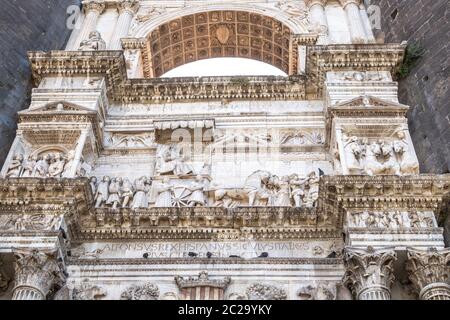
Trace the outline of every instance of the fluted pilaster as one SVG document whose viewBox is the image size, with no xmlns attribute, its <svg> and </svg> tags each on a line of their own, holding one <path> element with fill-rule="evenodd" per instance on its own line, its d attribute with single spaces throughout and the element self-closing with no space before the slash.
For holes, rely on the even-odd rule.
<svg viewBox="0 0 450 320">
<path fill-rule="evenodd" d="M 450 286 L 448 283 L 450 271 L 450 249 L 439 250 L 435 249 L 430 249 L 427 251 L 411 249 L 407 249 L 407 256 L 408 260 L 406 263 L 406 269 L 408 273 L 408 276 L 419 296 L 421 300 L 450 300 Z"/>
<path fill-rule="evenodd" d="M 366 37 L 364 25 L 361 17 L 360 12 L 359 6 L 362 0 L 339 0 L 346 13 L 352 41 L 352 43 L 366 43 Z"/>
<path fill-rule="evenodd" d="M 90 33 L 96 30 L 98 19 L 101 14 L 105 9 L 105 5 L 104 0 L 86 0 L 82 2 L 85 14 L 85 18 L 82 26 L 76 43 L 78 47 L 82 41 L 88 39 Z"/>
<path fill-rule="evenodd" d="M 121 0 L 118 4 L 119 15 L 113 34 L 109 47 L 112 50 L 121 50 L 121 38 L 126 37 L 128 34 L 131 24 L 133 18 L 139 7 L 139 2 L 135 0 Z"/>
<path fill-rule="evenodd" d="M 13 300 L 45 300 L 47 295 L 56 283 L 63 281 L 63 276 L 56 258 L 56 252 L 43 252 L 36 250 L 26 251 L 17 251 L 15 254 L 17 259 L 15 269 L 15 285 L 13 291 Z"/>
<path fill-rule="evenodd" d="M 395 252 L 391 249 L 381 249 L 377 250 L 368 246 L 367 250 L 352 248 L 346 248 L 345 255 L 346 272 L 343 281 L 346 286 L 350 289 L 357 300 L 391 300 L 391 287 L 394 281 L 393 268 L 393 264 L 397 257 Z"/>
<path fill-rule="evenodd" d="M 319 33 L 318 44 L 324 44 L 328 43 L 328 30 L 329 28 L 327 18 L 325 12 L 325 6 L 328 0 L 306 0 L 305 2 L 309 9 L 310 15 L 310 22 L 315 32 Z"/>
</svg>

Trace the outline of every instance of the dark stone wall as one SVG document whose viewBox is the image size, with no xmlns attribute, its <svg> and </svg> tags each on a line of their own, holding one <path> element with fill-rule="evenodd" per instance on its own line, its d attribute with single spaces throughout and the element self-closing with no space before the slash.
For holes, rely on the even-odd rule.
<svg viewBox="0 0 450 320">
<path fill-rule="evenodd" d="M 384 38 L 386 43 L 406 41 L 410 44 L 420 44 L 425 51 L 423 56 L 416 63 L 407 77 L 399 80 L 399 101 L 412 107 L 409 113 L 409 124 L 412 137 L 421 166 L 421 173 L 450 173 L 450 92 L 449 87 L 450 77 L 449 73 L 450 51 L 450 17 L 448 0 L 370 0 L 371 5 L 378 5 L 382 10 L 381 26 L 382 30 L 375 33 L 378 38 Z"/>
<path fill-rule="evenodd" d="M 15 136 L 17 117 L 17 112 L 28 107 L 32 87 L 30 79 L 31 73 L 27 56 L 27 51 L 38 50 L 46 51 L 63 49 L 72 31 L 66 28 L 67 8 L 71 5 L 79 5 L 80 0 L 0 0 L 0 166 L 1 168 Z"/>
</svg>

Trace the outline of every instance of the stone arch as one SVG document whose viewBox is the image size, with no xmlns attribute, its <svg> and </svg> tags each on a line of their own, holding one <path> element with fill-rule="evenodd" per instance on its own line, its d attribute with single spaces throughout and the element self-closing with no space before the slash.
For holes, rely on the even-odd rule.
<svg viewBox="0 0 450 320">
<path fill-rule="evenodd" d="M 185 16 L 200 13 L 214 11 L 239 11 L 263 15 L 277 20 L 288 27 L 295 34 L 309 33 L 309 24 L 306 18 L 302 19 L 291 15 L 275 7 L 262 7 L 257 4 L 253 4 L 224 3 L 222 4 L 209 4 L 200 6 L 186 7 L 171 11 L 162 13 L 156 16 L 153 16 L 143 23 L 130 34 L 130 37 L 137 38 L 145 38 L 155 29 L 159 26 L 172 20 Z"/>
<path fill-rule="evenodd" d="M 306 19 L 294 18 L 279 10 L 258 7 L 252 8 L 248 5 L 213 5 L 206 7 L 195 7 L 162 14 L 147 21 L 134 32 L 133 37 L 146 40 L 147 45 L 142 50 L 144 64 L 143 68 L 145 78 L 158 77 L 179 66 L 192 62 L 205 59 L 223 57 L 237 57 L 253 59 L 273 65 L 288 74 L 292 74 L 297 65 L 296 56 L 298 48 L 292 44 L 292 35 L 300 33 L 307 33 Z"/>
<path fill-rule="evenodd" d="M 68 149 L 62 146 L 58 145 L 53 145 L 49 146 L 44 146 L 40 147 L 33 151 L 30 155 L 33 156 L 39 156 L 44 154 L 53 153 L 60 153 L 64 155 L 67 155 L 69 151 Z"/>
</svg>

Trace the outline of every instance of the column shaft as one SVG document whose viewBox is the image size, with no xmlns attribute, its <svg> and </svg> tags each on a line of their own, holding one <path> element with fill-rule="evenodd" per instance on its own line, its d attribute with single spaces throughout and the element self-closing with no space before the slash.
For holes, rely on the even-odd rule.
<svg viewBox="0 0 450 320">
<path fill-rule="evenodd" d="M 97 20 L 98 22 L 99 12 L 97 11 L 92 11 L 88 12 L 84 20 L 84 22 L 81 30 L 76 43 L 76 47 L 79 47 L 80 43 L 84 40 L 88 39 L 89 35 L 91 32 L 96 30 Z"/>
<path fill-rule="evenodd" d="M 324 8 L 322 4 L 318 3 L 314 3 L 310 8 L 311 22 L 314 25 L 316 29 L 315 31 L 319 33 L 318 45 L 319 44 L 327 44 L 328 42 L 328 23 Z"/>
<path fill-rule="evenodd" d="M 103 0 L 84 0 L 83 4 L 85 11 L 85 17 L 75 45 L 77 50 L 83 40 L 87 40 L 91 32 L 96 31 L 96 28 L 100 14 L 105 10 L 105 4 Z"/>
<path fill-rule="evenodd" d="M 363 23 L 361 17 L 359 8 L 356 3 L 352 1 L 347 3 L 344 8 L 346 12 L 349 27 L 352 41 L 352 43 L 366 43 L 366 37 Z"/>
<path fill-rule="evenodd" d="M 133 14 L 128 10 L 123 10 L 120 14 L 116 25 L 114 29 L 113 35 L 111 40 L 110 42 L 109 49 L 114 50 L 120 50 L 122 49 L 121 42 L 121 38 L 126 37 L 128 34 L 129 29 L 133 18 Z"/>
</svg>

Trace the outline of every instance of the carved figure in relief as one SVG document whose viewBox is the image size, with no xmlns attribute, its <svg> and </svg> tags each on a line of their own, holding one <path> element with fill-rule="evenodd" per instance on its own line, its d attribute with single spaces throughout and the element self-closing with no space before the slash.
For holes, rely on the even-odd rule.
<svg viewBox="0 0 450 320">
<path fill-rule="evenodd" d="M 93 195 L 95 196 L 97 189 L 97 178 L 95 177 L 91 177 L 89 181 L 91 189 Z"/>
<path fill-rule="evenodd" d="M 60 177 L 64 170 L 65 162 L 64 156 L 60 153 L 59 154 L 55 154 L 51 159 L 51 163 L 48 170 L 50 178 L 51 177 Z"/>
<path fill-rule="evenodd" d="M 269 172 L 265 171 L 257 171 L 248 177 L 245 184 L 244 189 L 248 194 L 248 200 L 249 198 L 248 205 L 250 206 L 254 206 L 256 201 L 257 201 L 259 205 L 267 205 L 270 195 L 269 188 L 270 190 L 270 181 L 272 176 Z"/>
<path fill-rule="evenodd" d="M 403 221 L 402 217 L 401 212 L 397 211 L 393 211 L 395 212 L 390 212 L 388 213 L 390 218 L 390 227 L 393 228 L 398 228 L 403 226 Z"/>
<path fill-rule="evenodd" d="M 47 154 L 43 156 L 40 156 L 38 161 L 36 165 L 35 176 L 38 177 L 43 178 L 47 177 L 48 174 L 49 164 L 50 155 L 48 154 Z"/>
<path fill-rule="evenodd" d="M 290 182 L 290 178 L 289 176 L 285 176 L 281 178 L 281 179 L 278 183 L 279 190 L 278 190 L 276 199 L 275 206 L 284 207 L 290 207 L 291 205 L 291 197 Z"/>
<path fill-rule="evenodd" d="M 105 50 L 106 48 L 106 43 L 102 38 L 100 32 L 96 31 L 92 31 L 89 35 L 88 39 L 82 41 L 80 44 L 79 50 L 82 51 L 88 51 Z"/>
<path fill-rule="evenodd" d="M 379 143 L 373 142 L 371 145 L 366 148 L 366 161 L 364 169 L 366 173 L 367 174 L 371 176 L 372 176 L 384 173 L 385 169 L 383 165 L 379 162 L 378 158 L 382 157 L 382 152 L 381 147 Z"/>
<path fill-rule="evenodd" d="M 123 208 L 127 208 L 131 202 L 133 198 L 134 190 L 133 185 L 130 181 L 129 179 L 125 178 L 123 181 L 120 192 L 121 192 L 121 198 L 122 206 Z"/>
<path fill-rule="evenodd" d="M 291 176 L 291 180 L 289 182 L 291 190 L 291 197 L 293 198 L 295 207 L 301 207 L 303 204 L 305 193 L 305 186 L 308 181 L 308 178 L 301 178 L 296 174 L 295 174 Z"/>
<path fill-rule="evenodd" d="M 364 211 L 365 216 L 366 226 L 369 228 L 376 228 L 378 224 L 377 220 L 374 214 L 366 211 L 365 213 Z"/>
<path fill-rule="evenodd" d="M 96 208 L 101 207 L 108 200 L 109 196 L 109 185 L 110 179 L 108 176 L 104 176 L 102 180 L 99 184 L 97 188 L 95 199 L 96 204 L 95 205 Z"/>
<path fill-rule="evenodd" d="M 108 188 L 109 194 L 108 198 L 106 202 L 107 205 L 112 205 L 112 209 L 117 209 L 120 205 L 121 201 L 120 200 L 120 194 L 122 179 L 120 178 L 115 178 L 111 180 L 111 181 Z"/>
<path fill-rule="evenodd" d="M 410 226 L 413 228 L 421 228 L 422 226 L 422 220 L 421 215 L 416 211 L 414 210 L 410 212 L 409 216 L 410 222 Z"/>
<path fill-rule="evenodd" d="M 189 188 L 192 193 L 189 197 L 188 205 L 192 207 L 197 206 L 205 206 L 206 204 L 205 189 L 205 184 L 202 176 L 198 175 L 196 178 L 195 182 L 193 182 Z"/>
<path fill-rule="evenodd" d="M 394 153 L 402 174 L 417 174 L 419 171 L 419 165 L 417 161 L 413 158 L 409 151 L 408 142 L 407 142 L 405 133 L 402 131 L 397 132 L 397 137 L 399 140 L 394 141 L 393 146 Z"/>
<path fill-rule="evenodd" d="M 170 178 L 164 178 L 163 182 L 154 188 L 157 196 L 156 195 L 155 207 L 171 207 L 173 206 L 172 201 L 172 192 L 173 186 L 170 182 Z"/>
<path fill-rule="evenodd" d="M 283 1 L 279 1 L 276 5 L 281 11 L 285 12 L 294 17 L 298 17 L 302 19 L 307 17 L 309 12 L 307 8 L 303 2 L 297 1 L 285 0 L 281 0 Z"/>
<path fill-rule="evenodd" d="M 157 167 L 156 169 L 158 174 L 163 175 L 172 174 L 178 176 L 188 175 L 194 173 L 192 168 L 188 163 L 187 165 L 185 157 L 182 153 L 182 150 L 178 144 L 172 144 L 174 145 L 167 146 L 163 145 L 159 146 L 159 151 L 157 157 Z"/>
<path fill-rule="evenodd" d="M 361 160 L 363 155 L 363 151 L 360 143 L 357 137 L 355 136 L 348 138 L 344 136 L 344 147 L 348 170 L 352 173 L 360 173 L 361 167 Z"/>
<path fill-rule="evenodd" d="M 131 207 L 134 209 L 143 208 L 148 208 L 149 204 L 148 193 L 150 189 L 150 186 L 149 186 L 151 182 L 146 178 L 148 177 L 143 176 L 135 181 L 135 186 L 134 186 L 136 191 L 134 195 Z"/>
<path fill-rule="evenodd" d="M 75 156 L 75 152 L 72 150 L 68 152 L 67 157 L 67 162 L 65 163 L 64 170 L 62 174 L 62 177 L 70 178 L 70 173 L 73 165 Z"/>
<path fill-rule="evenodd" d="M 24 158 L 22 154 L 16 154 L 11 162 L 7 172 L 6 175 L 7 178 L 13 178 L 20 177 L 22 173 L 23 169 L 23 162 Z"/>
<path fill-rule="evenodd" d="M 383 158 L 382 159 L 383 164 L 385 172 L 385 174 L 392 175 L 401 175 L 400 167 L 394 156 L 394 151 L 393 146 L 391 143 L 383 142 L 381 140 L 380 144 Z"/>
<path fill-rule="evenodd" d="M 305 205 L 308 207 L 312 207 L 316 206 L 317 201 L 319 197 L 319 187 L 320 177 L 318 177 L 315 171 L 312 171 L 308 176 L 307 184 L 309 188 L 305 198 Z"/>
<path fill-rule="evenodd" d="M 27 160 L 23 168 L 22 178 L 23 177 L 34 177 L 35 173 L 35 169 L 38 159 L 39 158 L 35 155 L 30 155 Z"/>
</svg>

